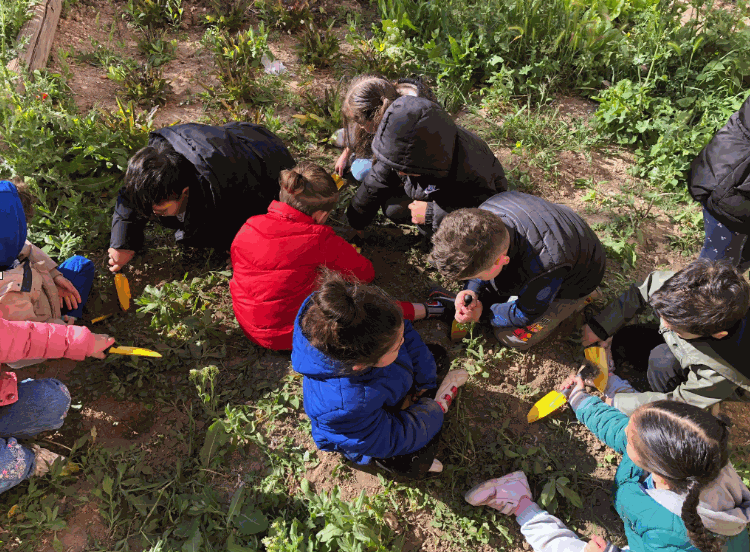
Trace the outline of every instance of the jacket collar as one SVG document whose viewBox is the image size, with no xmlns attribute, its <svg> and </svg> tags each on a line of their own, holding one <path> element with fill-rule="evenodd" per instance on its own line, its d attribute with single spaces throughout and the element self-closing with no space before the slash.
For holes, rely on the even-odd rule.
<svg viewBox="0 0 750 552">
<path fill-rule="evenodd" d="M 291 220 L 296 222 L 300 222 L 310 224 L 317 224 L 314 219 L 310 216 L 289 205 L 277 200 L 273 200 L 268 208 L 268 214 Z"/>
</svg>

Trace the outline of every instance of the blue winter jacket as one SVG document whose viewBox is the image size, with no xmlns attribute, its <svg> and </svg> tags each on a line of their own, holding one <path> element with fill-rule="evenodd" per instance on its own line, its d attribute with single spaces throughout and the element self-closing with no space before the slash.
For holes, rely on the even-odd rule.
<svg viewBox="0 0 750 552">
<path fill-rule="evenodd" d="M 580 393 L 571 396 L 571 404 L 577 416 L 599 439 L 623 456 L 615 476 L 613 492 L 614 507 L 622 519 L 629 547 L 632 552 L 700 552 L 690 541 L 680 514 L 684 496 L 668 490 L 646 489 L 641 483 L 648 474 L 632 462 L 626 451 L 627 441 L 625 429 L 629 422 L 629 417 L 597 398 Z M 723 552 L 747 552 L 750 548 L 747 525 L 750 520 L 750 492 L 729 463 L 722 471 L 719 477 L 701 492 L 698 512 L 706 528 L 724 542 Z"/>
<path fill-rule="evenodd" d="M 312 346 L 301 330 L 300 321 L 309 304 L 311 295 L 304 302 L 297 316 L 294 327 L 292 357 L 293 369 L 304 375 L 303 386 L 304 408 L 311 421 L 313 439 L 321 450 L 339 452 L 358 464 L 367 464 L 374 458 L 386 458 L 411 453 L 424 447 L 440 431 L 444 415 L 439 405 L 433 399 L 423 398 L 403 411 L 398 406 L 413 386 L 418 391 L 437 387 L 435 362 L 431 353 L 409 321 L 404 321 L 404 342 L 394 363 L 383 368 L 372 368 L 354 373 L 340 362 L 331 359 Z"/>
</svg>

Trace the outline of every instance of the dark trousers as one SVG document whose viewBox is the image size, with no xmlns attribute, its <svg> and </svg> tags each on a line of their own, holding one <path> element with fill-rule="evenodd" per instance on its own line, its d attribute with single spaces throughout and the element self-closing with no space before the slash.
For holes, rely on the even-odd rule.
<svg viewBox="0 0 750 552">
<path fill-rule="evenodd" d="M 441 430 L 421 449 L 408 454 L 382 459 L 374 459 L 375 464 L 386 471 L 394 473 L 410 478 L 419 478 L 427 474 L 436 456 L 440 442 Z M 437 377 L 438 387 L 450 369 L 450 360 L 446 350 L 438 344 L 427 344 L 437 364 Z M 435 399 L 437 388 L 425 392 L 422 396 Z M 415 393 L 413 388 L 408 395 Z"/>
<path fill-rule="evenodd" d="M 636 324 L 623 328 L 614 335 L 612 343 L 613 358 L 616 365 L 623 361 L 628 362 L 637 371 L 646 372 L 649 385 L 652 391 L 663 393 L 667 393 L 672 391 L 687 380 L 689 373 L 689 369 L 684 369 L 666 344 L 656 325 Z"/>
<path fill-rule="evenodd" d="M 726 260 L 743 272 L 750 270 L 750 236 L 736 232 L 731 231 L 714 217 L 704 207 L 703 212 L 705 235 L 703 247 L 699 255 L 700 258 L 707 258 L 711 260 Z"/>
</svg>

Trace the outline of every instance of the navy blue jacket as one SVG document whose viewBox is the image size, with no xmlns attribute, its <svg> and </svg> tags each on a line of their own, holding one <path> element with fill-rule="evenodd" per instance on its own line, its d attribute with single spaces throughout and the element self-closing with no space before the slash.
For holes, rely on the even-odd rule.
<svg viewBox="0 0 750 552">
<path fill-rule="evenodd" d="M 176 237 L 180 243 L 195 247 L 212 247 L 218 250 L 228 251 L 236 234 L 249 217 L 264 213 L 271 201 L 277 198 L 279 189 L 278 181 L 281 170 L 294 167 L 294 160 L 282 141 L 266 128 L 255 124 L 234 122 L 220 127 L 191 123 L 164 128 L 151 133 L 149 145 L 165 139 L 184 160 L 180 179 L 191 189 L 183 223 L 175 217 L 159 217 L 161 225 L 178 230 Z M 110 248 L 137 250 L 143 246 L 144 230 L 149 214 L 138 213 L 121 190 L 117 200 L 113 216 Z"/>
<path fill-rule="evenodd" d="M 444 415 L 438 403 L 431 399 L 423 398 L 403 411 L 397 407 L 413 387 L 417 391 L 436 388 L 436 365 L 431 353 L 409 321 L 404 321 L 404 342 L 394 363 L 383 368 L 372 368 L 357 372 L 329 358 L 312 346 L 301 330 L 300 321 L 309 304 L 311 295 L 304 302 L 295 321 L 292 355 L 293 369 L 304 376 L 303 384 L 304 408 L 311 421 L 313 439 L 321 450 L 339 452 L 358 464 L 368 464 L 372 458 L 386 458 L 411 453 L 424 447 L 441 429 Z"/>
<path fill-rule="evenodd" d="M 483 292 L 494 288 L 501 297 L 518 296 L 515 301 L 491 305 L 493 326 L 501 328 L 521 327 L 531 324 L 542 316 L 555 299 L 579 299 L 594 291 L 603 278 L 606 264 L 606 256 L 603 246 L 594 232 L 582 218 L 568 207 L 552 203 L 538 197 L 515 191 L 508 191 L 494 196 L 479 207 L 501 217 L 510 234 L 509 262 L 492 282 L 477 280 L 468 281 L 467 288 L 478 292 L 481 301 Z"/>
</svg>

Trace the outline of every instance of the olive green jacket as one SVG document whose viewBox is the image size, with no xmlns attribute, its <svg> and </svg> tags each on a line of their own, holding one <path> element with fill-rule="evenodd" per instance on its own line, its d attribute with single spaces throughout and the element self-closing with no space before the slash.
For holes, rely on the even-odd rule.
<svg viewBox="0 0 750 552">
<path fill-rule="evenodd" d="M 664 399 L 676 400 L 692 404 L 705 409 L 724 400 L 739 400 L 750 401 L 750 380 L 715 353 L 707 343 L 684 340 L 661 323 L 660 332 L 672 352 L 683 368 L 690 370 L 687 380 L 670 393 L 649 392 L 643 393 L 621 393 L 614 396 L 614 406 L 624 413 L 629 415 L 642 404 Z M 649 306 L 649 298 L 675 273 L 670 271 L 655 271 L 650 274 L 640 286 L 633 285 L 615 301 L 610 304 L 599 314 L 593 318 L 594 322 L 610 336 L 614 334 L 643 309 Z"/>
</svg>

